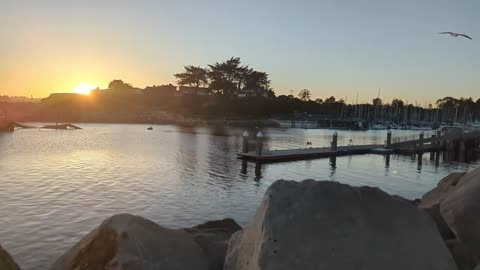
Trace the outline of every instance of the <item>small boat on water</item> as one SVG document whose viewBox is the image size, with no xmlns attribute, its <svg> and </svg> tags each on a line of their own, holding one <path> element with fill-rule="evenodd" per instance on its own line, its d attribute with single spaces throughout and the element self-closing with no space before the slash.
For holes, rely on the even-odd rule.
<svg viewBox="0 0 480 270">
<path fill-rule="evenodd" d="M 56 124 L 54 125 L 45 125 L 37 128 L 44 129 L 62 130 L 75 129 L 83 129 L 75 125 L 71 124 Z"/>
<path fill-rule="evenodd" d="M 385 130 L 388 128 L 385 125 L 381 124 L 375 124 L 371 126 L 370 125 L 370 130 Z"/>
<path fill-rule="evenodd" d="M 151 126 L 146 129 L 148 130 L 153 130 L 153 126 L 152 128 Z"/>
</svg>

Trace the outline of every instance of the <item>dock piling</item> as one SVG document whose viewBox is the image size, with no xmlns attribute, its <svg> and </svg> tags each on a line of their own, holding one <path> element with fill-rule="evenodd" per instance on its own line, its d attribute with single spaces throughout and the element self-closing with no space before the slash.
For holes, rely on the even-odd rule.
<svg viewBox="0 0 480 270">
<path fill-rule="evenodd" d="M 423 153 L 424 147 L 424 132 L 422 131 L 419 136 L 418 147 L 418 151 L 421 153 Z"/>
<path fill-rule="evenodd" d="M 432 143 L 431 141 L 432 146 L 436 148 L 437 146 L 437 142 L 435 140 L 436 136 L 437 135 L 433 134 L 431 136 L 432 139 Z M 435 160 L 435 152 L 437 151 L 433 151 L 431 152 L 430 153 L 430 160 L 433 161 Z"/>
<path fill-rule="evenodd" d="M 390 148 L 391 147 L 392 135 L 392 131 L 389 129 L 387 133 L 386 148 Z"/>
<path fill-rule="evenodd" d="M 248 131 L 244 131 L 242 135 L 242 152 L 244 153 L 248 153 L 249 148 L 248 145 L 249 135 Z"/>
<path fill-rule="evenodd" d="M 333 138 L 331 144 L 331 150 L 333 151 L 337 151 L 338 145 L 338 133 L 335 131 L 333 134 Z"/>
<path fill-rule="evenodd" d="M 465 141 L 463 138 L 459 141 L 458 150 L 458 159 L 460 162 L 464 162 L 466 158 L 466 146 Z"/>
<path fill-rule="evenodd" d="M 260 130 L 256 135 L 256 152 L 257 156 L 261 156 L 262 154 L 263 147 L 264 135 Z"/>
</svg>

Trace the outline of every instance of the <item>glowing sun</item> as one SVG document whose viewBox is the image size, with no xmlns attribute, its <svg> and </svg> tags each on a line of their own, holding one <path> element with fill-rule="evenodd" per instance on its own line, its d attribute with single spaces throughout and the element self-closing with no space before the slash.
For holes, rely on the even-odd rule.
<svg viewBox="0 0 480 270">
<path fill-rule="evenodd" d="M 89 92 L 97 87 L 88 83 L 82 83 L 75 87 L 73 91 L 74 93 L 87 95 L 91 93 Z"/>
</svg>

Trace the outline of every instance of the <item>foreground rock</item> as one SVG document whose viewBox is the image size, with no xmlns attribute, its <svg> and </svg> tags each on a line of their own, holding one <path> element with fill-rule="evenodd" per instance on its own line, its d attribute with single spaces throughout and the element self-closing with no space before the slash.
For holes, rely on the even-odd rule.
<svg viewBox="0 0 480 270">
<path fill-rule="evenodd" d="M 274 183 L 268 190 L 254 220 L 253 224 L 244 230 L 236 233 L 231 238 L 224 269 L 228 270 L 307 269 L 407 269 L 438 270 L 456 269 L 455 263 L 438 232 L 434 223 L 427 214 L 417 208 L 411 203 L 397 199 L 376 188 L 365 187 L 355 188 L 335 182 L 318 182 L 311 180 L 295 182 L 281 180 Z"/>
<path fill-rule="evenodd" d="M 472 254 L 477 264 L 480 264 L 480 167 L 462 177 L 457 184 L 457 188 L 448 195 L 440 204 L 440 211 L 442 216 L 445 220 L 449 227 L 460 241 Z"/>
<path fill-rule="evenodd" d="M 100 226 L 91 232 L 69 251 L 57 260 L 51 268 L 53 270 L 81 270 L 112 269 L 131 270 L 160 269 L 165 270 L 208 269 L 208 261 L 202 250 L 191 235 L 183 231 L 164 228 L 155 223 L 140 217 L 126 214 L 120 214 L 112 217 L 103 222 Z"/>
<path fill-rule="evenodd" d="M 419 206 L 424 208 L 431 207 L 438 205 L 456 188 L 458 183 L 462 177 L 466 175 L 465 171 L 461 173 L 457 172 L 458 173 L 452 173 L 439 181 L 437 187 L 426 193 L 422 198 L 421 202 Z"/>
<path fill-rule="evenodd" d="M 8 252 L 0 245 L 0 270 L 20 270 L 20 268 L 15 262 Z"/>
<path fill-rule="evenodd" d="M 202 249 L 208 259 L 209 265 L 209 270 L 219 270 L 223 269 L 224 262 L 228 247 L 228 241 L 234 233 L 242 229 L 233 219 L 227 219 L 212 221 L 190 228 L 184 230 L 194 236 L 195 241 Z"/>
<path fill-rule="evenodd" d="M 471 270 L 476 266 L 475 261 L 473 256 L 467 248 L 457 239 L 448 239 L 450 240 L 446 240 L 447 247 L 448 247 L 454 259 L 459 270 Z"/>
<path fill-rule="evenodd" d="M 418 207 L 425 210 L 434 220 L 440 233 L 444 240 L 456 238 L 454 234 L 445 221 L 443 217 L 440 212 L 440 203 L 451 193 L 456 189 L 457 185 L 460 180 L 466 173 L 452 173 L 439 181 L 437 187 L 432 190 L 424 195 Z"/>
</svg>

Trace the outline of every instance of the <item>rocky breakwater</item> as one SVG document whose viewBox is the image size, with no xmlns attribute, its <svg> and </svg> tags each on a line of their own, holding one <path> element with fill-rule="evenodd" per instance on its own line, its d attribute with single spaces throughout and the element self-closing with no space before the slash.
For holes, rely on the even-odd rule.
<svg viewBox="0 0 480 270">
<path fill-rule="evenodd" d="M 184 269 L 213 270 L 222 269 L 223 263 L 227 249 L 228 240 L 232 234 L 241 228 L 236 222 L 230 219 L 209 222 L 192 228 L 175 230 L 166 228 L 144 218 L 127 214 L 120 214 L 112 217 L 103 222 L 100 226 L 91 232 L 76 245 L 57 260 L 50 269 L 55 270 L 95 270 L 105 269 L 140 270 L 145 269 L 180 270 Z"/>
<path fill-rule="evenodd" d="M 460 270 L 480 269 L 480 168 L 467 173 L 455 173 L 446 177 L 439 182 L 436 188 L 424 195 L 418 207 L 426 210 L 434 219 L 443 238 L 451 251 Z"/>
<path fill-rule="evenodd" d="M 0 270 L 18 270 L 20 269 L 8 252 L 0 245 Z"/>
<path fill-rule="evenodd" d="M 51 266 L 50 270 L 85 270 L 89 269 L 148 270 L 159 269 L 166 270 L 201 269 L 210 270 L 330 269 L 347 270 L 362 269 L 475 270 L 480 270 L 480 168 L 469 173 L 455 173 L 441 180 L 436 188 L 424 195 L 420 201 L 415 203 L 398 196 L 392 196 L 374 187 L 354 187 L 336 182 L 307 180 L 300 182 L 278 180 L 269 187 L 251 224 L 243 229 L 232 219 L 212 221 L 186 229 L 168 229 L 141 217 L 125 214 L 111 216 L 64 254 Z M 15 270 L 19 269 L 8 253 L 0 247 L 0 270 Z"/>
<path fill-rule="evenodd" d="M 277 181 L 268 190 L 252 224 L 240 232 L 235 233 L 230 241 L 224 269 L 229 270 L 335 269 L 340 270 L 367 269 L 372 270 L 379 269 L 407 269 L 438 270 L 456 269 L 455 264 L 434 223 L 428 215 L 413 204 L 402 198 L 391 196 L 377 188 L 365 187 L 353 187 L 335 182 L 321 182 L 307 180 L 302 182 L 284 181 Z"/>
</svg>

